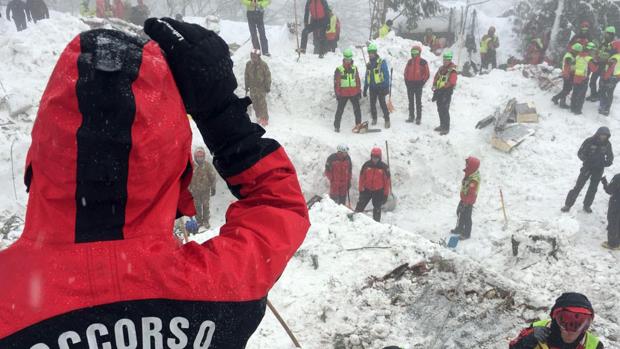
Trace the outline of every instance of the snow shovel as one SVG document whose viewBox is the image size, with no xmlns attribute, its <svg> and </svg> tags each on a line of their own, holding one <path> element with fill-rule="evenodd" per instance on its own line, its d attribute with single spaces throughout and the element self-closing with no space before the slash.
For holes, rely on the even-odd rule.
<svg viewBox="0 0 620 349">
<path fill-rule="evenodd" d="M 390 73 L 390 81 L 389 96 L 387 104 L 388 110 L 391 114 L 392 113 L 396 110 L 395 109 L 393 105 L 391 96 L 392 90 L 393 72 L 393 68 L 391 68 Z"/>
</svg>

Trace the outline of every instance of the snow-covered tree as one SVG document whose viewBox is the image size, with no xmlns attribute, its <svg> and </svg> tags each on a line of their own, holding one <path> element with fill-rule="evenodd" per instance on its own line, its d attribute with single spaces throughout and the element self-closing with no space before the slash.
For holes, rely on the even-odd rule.
<svg viewBox="0 0 620 349">
<path fill-rule="evenodd" d="M 440 13 L 443 7 L 441 5 L 438 0 L 387 0 L 387 6 L 397 13 L 402 14 L 407 20 L 408 29 L 414 29 L 417 27 L 417 23 L 419 19 L 430 17 Z"/>
</svg>

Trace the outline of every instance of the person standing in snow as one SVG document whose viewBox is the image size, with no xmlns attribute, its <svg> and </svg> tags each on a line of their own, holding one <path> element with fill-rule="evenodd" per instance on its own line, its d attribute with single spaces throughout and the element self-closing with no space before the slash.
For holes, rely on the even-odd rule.
<svg viewBox="0 0 620 349">
<path fill-rule="evenodd" d="M 592 37 L 590 29 L 590 25 L 589 21 L 582 21 L 580 25 L 580 32 L 573 36 L 569 42 L 568 47 L 569 49 L 572 48 L 575 43 L 580 43 L 584 48 L 587 44 L 587 43 L 592 41 Z"/>
<path fill-rule="evenodd" d="M 613 53 L 607 62 L 607 70 L 602 74 L 601 81 L 600 100 L 598 113 L 602 115 L 608 116 L 613 102 L 614 92 L 620 78 L 620 40 L 615 40 L 612 44 L 612 51 Z"/>
<path fill-rule="evenodd" d="M 210 163 L 206 161 L 206 152 L 204 148 L 200 147 L 194 151 L 194 162 L 193 175 L 189 189 L 192 195 L 197 213 L 196 214 L 196 220 L 199 226 L 210 227 L 210 197 L 215 195 L 216 191 L 216 176 L 215 171 Z"/>
<path fill-rule="evenodd" d="M 433 129 L 441 135 L 447 135 L 450 130 L 450 106 L 453 92 L 457 82 L 457 73 L 456 66 L 452 61 L 453 55 L 451 51 L 446 51 L 443 55 L 443 64 L 439 69 L 435 75 L 432 89 L 434 92 L 432 101 L 436 103 L 441 125 Z"/>
<path fill-rule="evenodd" d="M 559 107 L 566 109 L 570 107 L 566 102 L 566 98 L 570 93 L 573 87 L 573 81 L 575 70 L 575 66 L 576 56 L 580 54 L 583 50 L 583 46 L 579 43 L 576 43 L 572 45 L 570 50 L 564 55 L 563 60 L 562 72 L 563 82 L 563 87 L 561 91 L 556 95 L 552 97 L 552 102 L 557 105 L 559 101 Z"/>
<path fill-rule="evenodd" d="M 338 18 L 334 13 L 332 9 L 328 9 L 329 22 L 329 26 L 328 26 L 325 34 L 326 44 L 326 52 L 334 52 L 338 46 L 338 42 L 340 38 L 341 27 L 340 22 Z"/>
<path fill-rule="evenodd" d="M 591 207 L 597 191 L 599 183 L 603 175 L 604 168 L 612 165 L 614 158 L 611 142 L 609 142 L 611 135 L 609 128 L 605 127 L 600 127 L 593 136 L 586 139 L 579 148 L 578 155 L 583 164 L 581 170 L 574 188 L 570 190 L 566 198 L 565 203 L 561 210 L 563 212 L 568 212 L 574 204 L 580 192 L 583 188 L 586 182 L 590 179 L 590 183 L 583 203 L 583 210 L 588 213 L 592 212 Z"/>
<path fill-rule="evenodd" d="M 589 78 L 592 72 L 596 71 L 597 67 L 594 63 L 590 53 L 596 46 L 592 43 L 588 43 L 585 50 L 582 50 L 575 58 L 575 65 L 573 76 L 573 83 L 570 108 L 575 115 L 581 115 L 588 87 Z"/>
<path fill-rule="evenodd" d="M 321 59 L 326 51 L 325 34 L 326 30 L 329 25 L 329 20 L 328 13 L 330 9 L 326 0 L 307 0 L 304 13 L 304 28 L 302 32 L 300 47 L 300 53 L 305 53 L 306 51 L 308 36 L 311 32 L 315 33 L 314 39 L 319 39 L 314 44 Z"/>
<path fill-rule="evenodd" d="M 594 318 L 594 311 L 591 303 L 583 294 L 569 292 L 571 293 L 563 293 L 556 301 L 550 312 L 551 319 L 537 321 L 533 323 L 527 328 L 522 330 L 518 336 L 509 343 L 509 349 L 536 349 L 540 348 L 559 349 L 603 349 L 604 345 L 599 338 L 589 331 Z"/>
<path fill-rule="evenodd" d="M 531 38 L 528 45 L 527 45 L 525 57 L 525 61 L 527 64 L 536 65 L 541 64 L 544 60 L 545 45 L 542 37 L 536 33 L 534 33 Z"/>
<path fill-rule="evenodd" d="M 343 64 L 336 69 L 334 73 L 334 89 L 337 101 L 337 108 L 334 123 L 334 128 L 335 132 L 340 132 L 341 119 L 347 102 L 350 101 L 353 107 L 355 119 L 356 129 L 358 128 L 361 123 L 361 110 L 360 106 L 361 88 L 361 83 L 358 70 L 353 61 L 353 51 L 349 48 L 344 51 Z"/>
<path fill-rule="evenodd" d="M 592 75 L 590 81 L 590 96 L 586 99 L 589 101 L 600 101 L 600 96 L 599 94 L 601 87 L 596 84 L 602 85 L 602 80 L 601 76 L 605 73 L 607 66 L 608 59 L 613 55 L 613 49 L 612 44 L 615 40 L 616 30 L 614 26 L 608 26 L 605 31 L 603 40 L 597 52 L 593 55 L 595 60 L 595 64 L 597 64 L 597 70 Z M 600 77 L 600 83 L 598 82 Z"/>
<path fill-rule="evenodd" d="M 463 169 L 464 175 L 461 185 L 460 196 L 460 201 L 457 208 L 457 227 L 450 233 L 460 235 L 461 240 L 469 239 L 471 235 L 472 225 L 472 217 L 473 207 L 477 199 L 481 180 L 479 169 L 480 165 L 480 161 L 478 158 L 469 156 L 466 160 L 466 165 L 464 171 Z"/>
<path fill-rule="evenodd" d="M 351 185 L 352 175 L 352 164 L 351 159 L 348 153 L 348 146 L 341 144 L 337 148 L 337 152 L 332 154 L 327 159 L 324 174 L 328 179 L 330 183 L 330 198 L 339 204 L 346 205 Z"/>
<path fill-rule="evenodd" d="M 422 96 L 423 88 L 430 76 L 429 67 L 427 61 L 421 57 L 421 46 L 416 45 L 411 48 L 411 58 L 408 62 L 405 69 L 404 75 L 409 104 L 409 118 L 405 121 L 410 123 L 414 121 L 414 111 L 415 113 L 415 121 L 418 126 L 421 122 L 422 110 Z"/>
<path fill-rule="evenodd" d="M 26 160 L 25 183 L 30 192 L 23 234 L 10 248 L 0 251 L 0 279 L 3 285 L 0 300 L 0 348 L 31 348 L 86 347 L 110 347 L 117 343 L 136 348 L 244 348 L 266 313 L 266 297 L 305 238 L 310 225 L 308 212 L 295 169 L 284 150 L 275 140 L 263 138 L 264 129 L 252 123 L 246 111 L 251 101 L 234 95 L 237 84 L 227 43 L 216 34 L 197 25 L 155 18 L 147 20 L 143 31 L 156 41 L 145 40 L 118 31 L 102 29 L 81 32 L 62 53 L 45 90 L 32 132 L 32 143 Z M 195 215 L 194 204 L 187 188 L 191 179 L 192 133 L 186 113 L 190 113 L 209 151 L 213 154 L 215 167 L 237 200 L 231 204 L 218 235 L 201 244 L 193 241 L 181 246 L 172 234 L 175 217 Z"/>
<path fill-rule="evenodd" d="M 251 59 L 247 62 L 245 70 L 245 88 L 246 94 L 249 92 L 257 119 L 260 125 L 264 126 L 268 126 L 269 116 L 266 98 L 267 95 L 270 91 L 272 83 L 270 69 L 266 62 L 261 59 L 261 51 L 254 49 L 251 54 Z"/>
<path fill-rule="evenodd" d="M 608 237 L 607 241 L 603 242 L 602 247 L 614 250 L 620 250 L 620 174 L 617 174 L 613 177 L 611 182 L 608 182 L 606 177 L 603 177 L 601 181 L 605 190 L 610 196 L 607 215 L 608 224 L 607 227 Z"/>
<path fill-rule="evenodd" d="M 433 32 L 432 28 L 428 28 L 425 30 L 425 34 L 423 40 L 423 45 L 429 47 L 431 51 L 432 52 L 436 55 L 438 55 L 438 51 L 440 48 L 440 42 L 436 35 Z"/>
<path fill-rule="evenodd" d="M 21 31 L 27 29 L 27 21 L 30 22 L 31 20 L 30 14 L 25 3 L 21 0 L 12 0 L 7 4 L 6 11 L 6 17 L 8 21 L 13 20 L 15 24 L 17 31 Z"/>
<path fill-rule="evenodd" d="M 265 10 L 270 4 L 271 0 L 241 0 L 247 11 L 247 17 L 249 29 L 251 36 L 252 45 L 255 50 L 261 50 L 262 54 L 268 57 L 270 56 L 269 52 L 268 41 L 265 30 L 264 19 L 264 14 Z"/>
<path fill-rule="evenodd" d="M 365 80 L 363 96 L 368 97 L 368 90 L 370 90 L 370 104 L 372 120 L 372 125 L 377 125 L 377 109 L 376 105 L 378 101 L 382 110 L 384 119 L 384 128 L 390 128 L 390 116 L 386 101 L 386 98 L 389 93 L 390 83 L 390 73 L 387 62 L 378 56 L 378 52 L 377 45 L 371 42 L 368 46 L 367 51 L 369 55 L 369 61 L 366 67 Z"/>
<path fill-rule="evenodd" d="M 392 31 L 393 21 L 391 20 L 387 20 L 379 30 L 378 37 L 379 38 L 383 39 L 384 38 Z"/>
<path fill-rule="evenodd" d="M 49 19 L 49 11 L 47 6 L 43 0 L 27 0 L 26 4 L 30 16 L 35 24 L 39 21 L 45 19 Z"/>
<path fill-rule="evenodd" d="M 376 147 L 371 150 L 371 159 L 364 164 L 360 172 L 359 183 L 359 197 L 355 212 L 363 212 L 370 201 L 372 201 L 373 207 L 373 219 L 380 223 L 382 205 L 386 203 L 390 194 L 391 186 L 391 178 L 389 168 L 382 160 L 382 152 L 380 148 Z"/>
<path fill-rule="evenodd" d="M 484 35 L 480 41 L 481 68 L 482 69 L 489 69 L 488 67 L 490 64 L 493 70 L 497 67 L 497 53 L 496 51 L 499 47 L 499 40 L 496 34 L 496 29 L 493 25 L 488 29 L 488 33 Z"/>
</svg>

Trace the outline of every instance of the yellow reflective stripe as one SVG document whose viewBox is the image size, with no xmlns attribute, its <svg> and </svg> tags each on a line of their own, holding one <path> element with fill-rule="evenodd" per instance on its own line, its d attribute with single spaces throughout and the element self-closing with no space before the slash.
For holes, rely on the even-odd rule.
<svg viewBox="0 0 620 349">
<path fill-rule="evenodd" d="M 338 69 L 341 75 L 340 86 L 342 88 L 351 88 L 357 87 L 356 78 L 355 80 L 355 75 L 357 71 L 357 67 L 353 65 L 353 72 L 351 73 L 346 73 L 345 68 L 341 65 Z"/>
<path fill-rule="evenodd" d="M 336 33 L 337 27 L 337 18 L 335 15 L 331 15 L 333 16 L 330 19 L 330 25 L 327 32 L 325 33 Z"/>
<path fill-rule="evenodd" d="M 620 77 L 620 53 L 617 53 L 610 57 L 611 60 L 615 60 L 616 63 L 613 75 L 616 77 Z"/>
<path fill-rule="evenodd" d="M 379 84 L 384 82 L 384 75 L 382 69 L 381 70 L 383 61 L 379 58 L 377 61 L 377 65 L 376 68 L 372 69 L 372 73 L 374 76 L 374 80 L 376 84 Z M 367 82 L 369 85 L 371 81 L 370 77 L 370 74 L 368 74 L 367 78 Z"/>
<path fill-rule="evenodd" d="M 444 88 L 447 83 L 452 72 L 457 70 L 453 69 L 455 68 L 450 68 L 446 74 L 441 74 L 435 85 L 436 88 L 439 89 Z"/>
<path fill-rule="evenodd" d="M 593 57 L 587 56 L 579 56 L 576 58 L 575 65 L 575 75 L 580 77 L 584 77 L 587 76 L 588 72 L 588 65 L 592 58 Z"/>
</svg>

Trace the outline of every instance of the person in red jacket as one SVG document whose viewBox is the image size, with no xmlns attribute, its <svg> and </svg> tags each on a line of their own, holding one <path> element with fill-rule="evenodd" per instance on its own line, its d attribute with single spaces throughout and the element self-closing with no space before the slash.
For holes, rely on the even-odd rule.
<svg viewBox="0 0 620 349">
<path fill-rule="evenodd" d="M 361 123 L 361 110 L 360 106 L 361 90 L 361 83 L 358 69 L 353 60 L 353 51 L 349 48 L 344 51 L 343 56 L 343 64 L 337 68 L 334 73 L 334 90 L 337 101 L 337 108 L 334 123 L 334 128 L 335 132 L 340 132 L 341 119 L 347 102 L 350 101 L 353 106 L 356 126 L 357 129 Z"/>
<path fill-rule="evenodd" d="M 262 138 L 265 130 L 250 121 L 246 111 L 251 100 L 234 95 L 237 86 L 227 44 L 216 34 L 197 25 L 151 18 L 145 22 L 145 32 L 157 41 L 149 41 L 117 31 L 101 29 L 84 32 L 73 40 L 61 55 L 42 98 L 34 127 L 26 165 L 25 182 L 30 193 L 22 238 L 0 253 L 2 292 L 0 300 L 0 349 L 92 348 L 219 348 L 242 349 L 265 315 L 266 296 L 305 237 L 309 227 L 308 210 L 293 166 L 282 147 L 274 140 Z M 214 165 L 238 200 L 230 205 L 219 235 L 201 244 L 192 242 L 180 246 L 172 234 L 175 216 L 195 214 L 188 186 L 191 180 L 191 131 L 187 115 L 191 114 L 214 159 Z"/>
<path fill-rule="evenodd" d="M 355 212 L 363 212 L 370 201 L 372 200 L 373 208 L 373 219 L 378 222 L 381 220 L 381 206 L 386 203 L 390 194 L 391 186 L 390 172 L 388 166 L 381 160 L 382 156 L 382 150 L 376 147 L 371 150 L 371 159 L 364 164 L 361 170 L 359 180 L 359 190 L 360 196 L 356 207 Z"/>
<path fill-rule="evenodd" d="M 575 58 L 575 66 L 573 74 L 573 83 L 570 108 L 573 113 L 577 115 L 581 115 L 587 92 L 589 80 L 591 73 L 596 71 L 598 67 L 594 62 L 589 50 L 588 51 L 587 46 L 582 48 L 582 50 Z"/>
<path fill-rule="evenodd" d="M 600 101 L 599 108 L 599 114 L 607 116 L 609 115 L 613 100 L 614 92 L 620 78 L 620 40 L 614 40 L 611 45 L 612 48 L 611 55 L 607 62 L 607 68 L 601 77 Z"/>
<path fill-rule="evenodd" d="M 318 42 L 314 42 L 314 45 L 318 47 L 317 51 L 322 58 L 326 50 L 326 41 L 325 34 L 329 24 L 329 15 L 328 17 L 329 7 L 326 0 L 307 0 L 304 13 L 304 28 L 302 32 L 300 47 L 300 53 L 305 53 L 306 51 L 308 36 L 311 32 L 315 32 L 315 38 L 318 38 Z"/>
<path fill-rule="evenodd" d="M 337 152 L 330 155 L 327 159 L 324 173 L 330 183 L 330 198 L 339 204 L 346 205 L 349 191 L 351 186 L 352 172 L 352 164 L 351 159 L 348 153 L 348 147 L 341 143 L 337 148 Z"/>
<path fill-rule="evenodd" d="M 414 108 L 417 115 L 415 121 L 418 126 L 421 122 L 422 106 L 422 94 L 423 88 L 430 76 L 429 67 L 427 61 L 421 58 L 421 47 L 417 45 L 412 47 L 411 52 L 412 57 L 407 64 L 404 73 L 408 96 L 409 106 L 409 117 L 406 122 L 414 122 Z"/>
<path fill-rule="evenodd" d="M 583 51 L 583 46 L 579 43 L 575 43 L 568 52 L 564 55 L 563 60 L 562 72 L 563 82 L 563 87 L 561 91 L 556 95 L 552 97 L 552 102 L 557 105 L 559 101 L 560 108 L 569 109 L 569 106 L 566 102 L 566 98 L 570 93 L 573 87 L 573 81 L 575 70 L 575 61 L 578 54 Z"/>
<path fill-rule="evenodd" d="M 460 197 L 460 201 L 457 210 L 457 227 L 451 232 L 454 234 L 459 234 L 462 240 L 469 239 L 471 235 L 472 225 L 472 216 L 473 206 L 476 201 L 481 179 L 479 171 L 480 161 L 478 158 L 469 156 L 466 160 L 466 166 L 464 170 L 464 175 L 461 186 Z"/>
<path fill-rule="evenodd" d="M 443 64 L 439 69 L 434 77 L 433 88 L 434 93 L 433 96 L 432 101 L 437 103 L 437 108 L 440 120 L 440 126 L 436 127 L 435 131 L 440 133 L 440 135 L 448 135 L 450 128 L 450 115 L 449 111 L 453 92 L 457 82 L 457 67 L 452 61 L 453 55 L 451 51 L 446 51 L 443 55 Z"/>
</svg>

